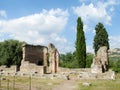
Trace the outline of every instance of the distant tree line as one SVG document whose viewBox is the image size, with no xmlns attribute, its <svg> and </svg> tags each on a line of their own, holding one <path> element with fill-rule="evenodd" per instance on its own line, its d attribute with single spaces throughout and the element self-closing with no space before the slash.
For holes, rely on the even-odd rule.
<svg viewBox="0 0 120 90">
<path fill-rule="evenodd" d="M 60 57 L 60 66 L 66 68 L 79 68 L 78 62 L 77 61 L 75 57 L 77 57 L 75 55 L 75 51 L 74 53 L 69 52 L 65 54 L 61 54 Z M 87 53 L 86 56 L 86 64 L 85 68 L 90 68 L 92 63 L 93 57 L 94 55 L 90 53 Z"/>
<path fill-rule="evenodd" d="M 117 73 L 120 73 L 120 57 L 119 57 L 113 56 L 115 57 L 109 57 L 109 68 L 110 68 Z"/>
</svg>

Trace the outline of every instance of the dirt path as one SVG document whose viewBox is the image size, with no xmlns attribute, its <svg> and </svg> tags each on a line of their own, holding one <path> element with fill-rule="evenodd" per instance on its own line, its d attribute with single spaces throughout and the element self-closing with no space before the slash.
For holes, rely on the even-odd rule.
<svg viewBox="0 0 120 90">
<path fill-rule="evenodd" d="M 65 81 L 61 84 L 55 87 L 53 90 L 75 90 L 77 86 L 75 80 L 67 80 Z"/>
</svg>

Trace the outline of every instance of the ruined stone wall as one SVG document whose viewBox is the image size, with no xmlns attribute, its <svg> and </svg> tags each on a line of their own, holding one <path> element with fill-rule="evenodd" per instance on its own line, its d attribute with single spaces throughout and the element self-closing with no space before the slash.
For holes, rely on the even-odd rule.
<svg viewBox="0 0 120 90">
<path fill-rule="evenodd" d="M 60 58 L 59 53 L 58 51 L 53 44 L 49 44 L 49 48 L 48 46 L 49 52 L 49 65 L 50 73 L 57 73 L 59 70 L 59 56 Z"/>
<path fill-rule="evenodd" d="M 104 72 L 108 71 L 108 51 L 106 46 L 103 46 L 102 48 L 101 46 L 97 53 L 97 58 L 100 58 L 101 60 L 102 68 L 102 72 Z"/>
<path fill-rule="evenodd" d="M 93 62 L 91 66 L 91 72 L 94 73 L 102 73 L 108 71 L 108 54 L 107 47 L 105 46 L 102 47 L 101 46 L 97 52 L 97 55 L 96 56 L 93 60 Z"/>
<path fill-rule="evenodd" d="M 75 68 L 71 69 L 69 68 L 65 68 L 59 67 L 59 69 L 60 73 L 69 72 L 70 73 L 74 73 L 87 72 L 91 72 L 91 68 Z"/>
<path fill-rule="evenodd" d="M 36 72 L 51 73 L 56 73 L 58 72 L 59 62 L 59 53 L 53 44 L 49 44 L 49 48 L 48 48 L 44 46 L 36 45 L 38 46 L 31 45 L 25 44 L 27 45 L 23 45 L 23 58 L 21 62 L 20 71 L 21 72 L 27 72 L 33 69 L 35 69 L 32 71 Z M 35 66 L 31 69 L 30 68 L 32 67 L 29 65 L 33 64 L 32 66 Z M 38 66 L 42 66 L 42 70 L 40 67 L 40 71 Z M 38 71 L 37 69 L 38 67 Z"/>
<path fill-rule="evenodd" d="M 29 61 L 30 63 L 34 63 L 38 65 L 41 64 L 39 65 L 43 65 L 44 57 L 44 51 L 43 51 L 45 47 L 43 46 L 39 46 L 41 45 L 35 46 L 26 44 L 26 45 L 23 46 L 23 60 L 25 61 Z"/>
<path fill-rule="evenodd" d="M 16 74 L 16 65 L 12 65 L 12 66 L 8 68 L 4 65 L 0 66 L 0 75 L 11 75 L 9 74 L 14 75 L 15 72 Z"/>
<path fill-rule="evenodd" d="M 23 58 L 21 62 L 20 71 L 22 73 L 46 73 L 47 72 L 46 67 L 47 69 L 47 55 L 48 51 L 47 47 L 38 45 L 34 46 L 36 45 L 30 45 L 26 44 L 24 45 L 23 46 Z"/>
<path fill-rule="evenodd" d="M 62 68 L 60 66 L 59 70 L 60 68 L 60 73 L 58 74 L 67 75 L 65 76 L 70 78 L 68 79 L 115 79 L 115 72 L 111 70 L 108 71 L 104 73 L 93 73 L 91 72 L 91 68 L 80 68 L 76 69 Z M 74 76 L 76 77 L 71 77 Z"/>
</svg>

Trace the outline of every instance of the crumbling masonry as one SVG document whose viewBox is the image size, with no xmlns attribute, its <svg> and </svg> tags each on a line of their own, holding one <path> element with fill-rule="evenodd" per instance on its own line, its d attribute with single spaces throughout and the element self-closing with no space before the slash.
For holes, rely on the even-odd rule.
<svg viewBox="0 0 120 90">
<path fill-rule="evenodd" d="M 57 73 L 59 70 L 59 53 L 58 51 L 53 44 L 49 44 L 49 47 L 37 45 L 36 46 L 34 45 L 30 45 L 27 44 L 23 45 L 23 57 L 20 68 L 20 72 L 25 73 L 39 73 L 43 74 L 50 73 Z"/>
<path fill-rule="evenodd" d="M 92 73 L 103 73 L 107 71 L 108 71 L 108 54 L 107 47 L 105 46 L 102 47 L 101 46 L 97 53 L 96 57 L 93 59 L 93 64 L 92 62 L 91 69 Z"/>
</svg>

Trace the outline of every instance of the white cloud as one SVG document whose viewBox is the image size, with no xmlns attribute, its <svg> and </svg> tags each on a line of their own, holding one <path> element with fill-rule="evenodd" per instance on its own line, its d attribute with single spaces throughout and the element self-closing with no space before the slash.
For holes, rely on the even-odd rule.
<svg viewBox="0 0 120 90">
<path fill-rule="evenodd" d="M 79 16 L 81 16 L 83 20 L 83 21 L 87 22 L 88 20 L 97 21 L 103 21 L 107 24 L 110 24 L 111 18 L 110 14 L 109 16 L 108 14 L 105 7 L 101 6 L 96 7 L 95 5 L 91 3 L 91 4 L 88 5 L 82 4 L 82 6 L 78 7 L 73 7 L 74 12 Z"/>
<path fill-rule="evenodd" d="M 94 53 L 94 50 L 92 45 L 88 45 L 87 48 L 86 46 L 87 52 Z"/>
<path fill-rule="evenodd" d="M 107 25 L 111 25 L 112 15 L 112 14 L 114 10 L 114 5 L 118 4 L 116 2 L 116 0 L 108 0 L 105 2 L 100 1 L 96 1 L 96 3 L 93 2 L 94 0 L 93 1 L 91 0 L 91 3 L 89 4 L 82 3 L 82 4 L 81 6 L 73 7 L 73 10 L 76 15 L 81 17 L 83 21 L 85 26 L 84 25 L 84 30 L 87 31 L 91 31 L 86 29 L 91 28 L 91 25 L 93 25 L 93 22 L 95 24 L 99 22 L 101 22 Z M 85 0 L 81 0 L 83 1 Z M 86 28 L 87 27 L 89 28 Z"/>
<path fill-rule="evenodd" d="M 69 15 L 67 10 L 63 10 L 58 8 L 59 9 L 52 9 L 48 11 L 44 9 L 41 13 L 37 13 L 32 15 L 27 16 L 14 19 L 10 20 L 0 20 L 0 33 L 9 33 L 11 37 L 11 38 L 16 39 L 23 41 L 26 41 L 27 43 L 34 44 L 39 44 L 46 45 L 51 42 L 52 43 L 53 43 L 57 46 L 62 44 L 60 43 L 62 43 L 66 44 L 67 40 L 63 36 L 59 36 L 59 34 L 65 27 L 67 23 L 68 18 L 68 14 Z M 4 38 L 6 37 L 1 37 Z"/>
<path fill-rule="evenodd" d="M 110 47 L 113 48 L 120 48 L 120 36 L 110 36 L 109 39 L 110 39 L 109 44 L 110 42 Z"/>
<path fill-rule="evenodd" d="M 65 44 L 63 43 L 58 45 L 58 48 L 62 49 L 61 50 L 60 49 L 61 53 L 65 54 L 67 52 L 74 52 L 75 50 L 75 44 L 72 42 L 68 42 Z"/>
<path fill-rule="evenodd" d="M 58 35 L 54 33 L 49 36 L 54 40 L 54 42 L 58 43 L 56 42 L 62 43 L 66 43 L 68 41 L 63 37 L 58 37 Z"/>
<path fill-rule="evenodd" d="M 4 10 L 0 10 L 0 17 L 2 17 L 6 18 L 7 16 L 6 11 Z"/>
</svg>

